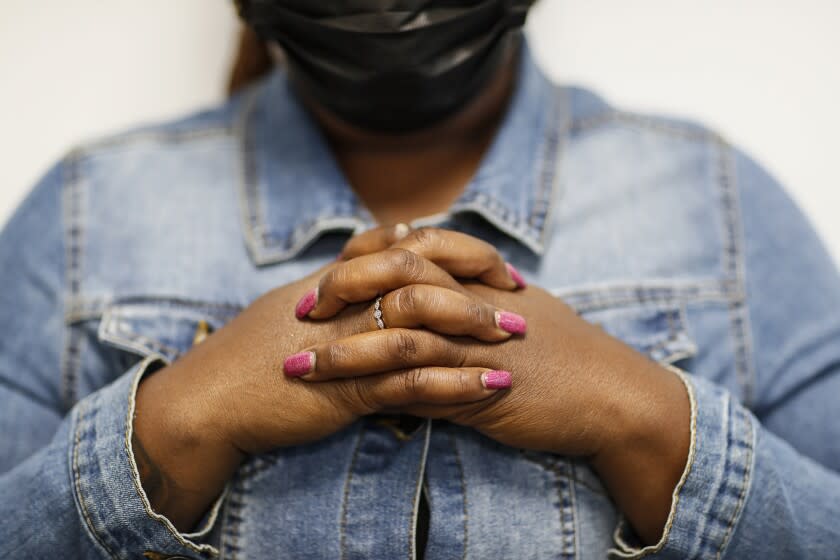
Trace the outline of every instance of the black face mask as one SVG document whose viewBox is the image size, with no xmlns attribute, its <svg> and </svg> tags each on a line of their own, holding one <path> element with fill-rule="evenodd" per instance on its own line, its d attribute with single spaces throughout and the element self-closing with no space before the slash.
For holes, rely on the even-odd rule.
<svg viewBox="0 0 840 560">
<path fill-rule="evenodd" d="M 477 95 L 506 60 L 506 55 L 522 41 L 521 29 L 533 0 L 238 0 L 241 17 L 265 40 L 276 41 L 286 52 L 292 79 L 302 92 L 347 121 L 363 128 L 388 132 L 407 132 L 429 126 L 452 114 Z"/>
</svg>

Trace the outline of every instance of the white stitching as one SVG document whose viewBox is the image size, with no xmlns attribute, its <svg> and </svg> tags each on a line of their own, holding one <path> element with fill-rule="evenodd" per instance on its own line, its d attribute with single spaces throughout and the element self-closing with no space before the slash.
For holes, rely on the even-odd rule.
<svg viewBox="0 0 840 560">
<path fill-rule="evenodd" d="M 748 449 L 749 456 L 746 462 L 744 477 L 744 482 L 741 486 L 741 490 L 731 518 L 728 523 L 726 531 L 715 556 L 718 560 L 722 557 L 723 552 L 733 534 L 734 528 L 744 505 L 748 491 L 751 486 L 753 461 L 754 455 L 753 451 L 754 447 L 754 432 L 752 423 L 747 416 L 748 438 L 744 438 L 749 442 Z"/>
<path fill-rule="evenodd" d="M 724 225 L 724 243 L 723 251 L 724 273 L 737 283 L 740 297 L 732 297 L 729 302 L 730 326 L 735 343 L 734 356 L 737 377 L 743 393 L 743 402 L 748 406 L 752 403 L 755 383 L 755 370 L 752 357 L 749 314 L 746 301 L 742 244 L 742 229 L 740 223 L 740 216 L 738 196 L 730 147 L 722 141 L 717 143 L 719 164 L 719 184 Z"/>
<path fill-rule="evenodd" d="M 112 558 L 118 558 L 111 549 L 107 546 L 95 527 L 88 513 L 81 487 L 81 476 L 78 465 L 79 457 L 79 449 L 81 441 L 81 435 L 80 435 L 86 409 L 85 405 L 80 405 L 77 410 L 76 419 L 76 429 L 74 435 L 74 442 L 72 460 L 72 468 L 74 479 L 75 492 L 83 518 L 89 530 L 88 532 L 95 540 L 107 553 Z"/>
<path fill-rule="evenodd" d="M 78 154 L 74 153 L 65 160 L 65 173 L 62 191 L 62 215 L 64 220 L 65 288 L 64 304 L 65 308 L 74 300 L 80 291 L 83 244 L 83 228 L 81 216 L 83 204 L 78 165 Z M 61 397 L 66 410 L 72 408 L 78 398 L 77 381 L 81 361 L 80 352 L 81 334 L 75 326 L 65 324 L 65 336 L 61 364 Z"/>
</svg>

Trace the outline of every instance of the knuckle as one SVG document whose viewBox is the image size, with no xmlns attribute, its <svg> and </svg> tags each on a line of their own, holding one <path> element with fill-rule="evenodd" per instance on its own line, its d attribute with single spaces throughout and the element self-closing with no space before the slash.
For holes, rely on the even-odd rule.
<svg viewBox="0 0 840 560">
<path fill-rule="evenodd" d="M 415 278 L 421 276 L 423 269 L 423 260 L 420 256 L 413 252 L 405 249 L 394 249 L 395 266 L 409 278 Z"/>
<path fill-rule="evenodd" d="M 425 390 L 428 384 L 429 378 L 429 370 L 426 368 L 417 368 L 405 373 L 403 380 L 403 389 L 407 395 L 415 399 L 420 397 L 425 394 Z"/>
<path fill-rule="evenodd" d="M 439 237 L 439 232 L 434 228 L 427 228 L 416 229 L 412 234 L 414 243 L 419 246 L 424 247 L 432 246 L 436 242 Z"/>
<path fill-rule="evenodd" d="M 466 307 L 466 312 L 467 320 L 473 325 L 481 325 L 485 323 L 487 318 L 487 309 L 483 304 L 476 302 L 469 302 Z"/>
<path fill-rule="evenodd" d="M 332 369 L 348 362 L 350 357 L 350 352 L 348 348 L 340 344 L 331 344 L 326 347 L 325 352 L 320 352 L 318 357 L 319 365 L 319 369 L 326 370 Z"/>
<path fill-rule="evenodd" d="M 458 345 L 448 345 L 448 354 L 451 364 L 455 367 L 463 367 L 467 362 L 468 354 L 467 350 L 464 346 Z"/>
<path fill-rule="evenodd" d="M 410 285 L 397 291 L 395 299 L 395 305 L 399 313 L 413 313 L 419 308 L 419 301 L 421 298 L 420 291 L 416 285 Z"/>
<path fill-rule="evenodd" d="M 371 411 L 379 410 L 380 405 L 374 394 L 370 389 L 369 385 L 363 382 L 359 379 L 355 378 L 352 384 L 359 404 L 364 410 Z"/>
<path fill-rule="evenodd" d="M 378 410 L 380 406 L 375 396 L 368 385 L 358 378 L 353 378 L 347 381 L 345 390 L 352 407 L 362 413 L 369 413 Z"/>
<path fill-rule="evenodd" d="M 389 339 L 389 344 L 388 353 L 396 359 L 400 364 L 410 364 L 417 355 L 418 350 L 416 342 L 413 336 L 407 331 L 395 331 Z"/>
<path fill-rule="evenodd" d="M 473 384 L 471 376 L 466 372 L 460 370 L 457 376 L 453 376 L 453 381 L 454 389 L 458 395 L 467 395 L 472 392 Z"/>
</svg>

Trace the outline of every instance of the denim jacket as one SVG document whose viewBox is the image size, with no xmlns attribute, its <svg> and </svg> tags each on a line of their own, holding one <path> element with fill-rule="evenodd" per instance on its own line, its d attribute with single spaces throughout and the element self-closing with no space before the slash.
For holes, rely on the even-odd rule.
<svg viewBox="0 0 840 560">
<path fill-rule="evenodd" d="M 349 235 L 375 225 L 372 217 L 357 199 L 281 70 L 217 108 L 170 123 L 143 128 L 80 147 L 54 166 L 24 200 L 0 236 L 0 552 L 3 558 L 414 558 L 418 502 L 424 494 L 430 509 L 426 559 L 655 558 L 837 558 L 840 554 L 840 283 L 836 270 L 806 219 L 771 176 L 717 134 L 693 123 L 617 110 L 586 89 L 551 84 L 525 48 L 513 97 L 499 130 L 477 173 L 448 212 L 414 222 L 456 229 L 488 240 L 533 283 L 549 290 L 594 323 L 653 359 L 684 372 L 692 402 L 690 455 L 660 543 L 642 548 L 586 461 L 505 447 L 468 429 L 435 420 L 407 435 L 369 417 L 322 441 L 248 458 L 193 534 L 182 533 L 152 508 L 141 486 L 130 444 L 135 390 L 140 378 L 188 351 L 202 324 L 218 329 L 262 293 L 303 276 L 334 258 Z"/>
</svg>

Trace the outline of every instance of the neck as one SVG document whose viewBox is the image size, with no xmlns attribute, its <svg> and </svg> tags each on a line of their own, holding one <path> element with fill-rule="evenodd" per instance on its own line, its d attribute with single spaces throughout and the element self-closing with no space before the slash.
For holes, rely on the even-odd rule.
<svg viewBox="0 0 840 560">
<path fill-rule="evenodd" d="M 515 81 L 517 53 L 512 51 L 483 91 L 457 113 L 427 128 L 406 134 L 389 134 L 365 130 L 351 125 L 310 100 L 303 100 L 324 133 L 350 185 L 380 224 L 388 224 L 411 221 L 420 217 L 443 212 L 459 197 L 477 169 L 494 136 L 509 101 Z"/>
</svg>

